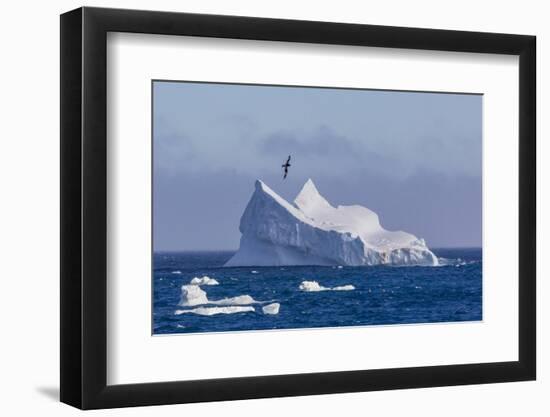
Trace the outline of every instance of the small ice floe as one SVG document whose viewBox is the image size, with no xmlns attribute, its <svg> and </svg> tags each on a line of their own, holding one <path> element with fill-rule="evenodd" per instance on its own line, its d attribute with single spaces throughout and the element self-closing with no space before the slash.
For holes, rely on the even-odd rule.
<svg viewBox="0 0 550 417">
<path fill-rule="evenodd" d="M 275 315 L 279 313 L 280 305 L 279 303 L 274 303 L 263 306 L 262 309 L 263 313 L 269 315 Z"/>
<path fill-rule="evenodd" d="M 173 313 L 176 315 L 187 314 L 194 314 L 206 316 L 210 316 L 220 314 L 231 314 L 245 312 L 255 312 L 254 307 L 250 306 L 226 306 L 224 307 L 198 307 L 193 309 L 187 310 L 177 310 Z"/>
<path fill-rule="evenodd" d="M 338 265 L 337 268 L 338 269 L 343 269 L 343 266 L 342 265 Z"/>
<path fill-rule="evenodd" d="M 326 287 L 321 286 L 318 282 L 314 281 L 304 281 L 300 284 L 299 289 L 302 291 L 311 292 L 313 292 L 326 291 L 331 289 Z"/>
<path fill-rule="evenodd" d="M 219 282 L 215 279 L 209 277 L 205 275 L 206 276 L 200 277 L 194 277 L 190 282 L 190 284 L 195 285 L 219 285 Z"/>
<path fill-rule="evenodd" d="M 348 284 L 348 285 L 333 287 L 332 290 L 335 291 L 346 291 L 355 290 L 355 287 L 352 285 Z"/>
<path fill-rule="evenodd" d="M 181 306 L 194 306 L 209 303 L 206 292 L 201 289 L 198 285 L 183 285 L 181 288 L 181 296 L 179 304 Z"/>
<path fill-rule="evenodd" d="M 321 286 L 317 281 L 303 281 L 298 288 L 302 291 L 308 292 L 331 291 L 331 290 L 336 291 L 346 291 L 353 290 L 356 288 L 352 285 L 348 285 L 333 287 L 333 288 Z"/>
<path fill-rule="evenodd" d="M 259 303 L 249 295 L 242 295 L 234 297 L 225 298 L 218 300 L 209 300 L 205 291 L 201 289 L 199 285 L 194 285 L 183 285 L 181 288 L 181 296 L 179 305 L 184 307 L 201 305 L 210 304 L 230 306 L 233 305 L 246 305 Z"/>
<path fill-rule="evenodd" d="M 213 301 L 210 301 L 210 303 L 220 305 L 246 305 L 259 303 L 258 301 L 254 300 L 252 296 L 246 295 L 240 295 L 242 296 L 231 297 Z"/>
<path fill-rule="evenodd" d="M 260 273 L 256 270 L 252 270 L 251 273 L 253 274 L 257 274 Z"/>
<path fill-rule="evenodd" d="M 179 270 L 176 270 L 171 272 L 173 274 L 178 274 L 178 275 L 183 273 Z"/>
</svg>

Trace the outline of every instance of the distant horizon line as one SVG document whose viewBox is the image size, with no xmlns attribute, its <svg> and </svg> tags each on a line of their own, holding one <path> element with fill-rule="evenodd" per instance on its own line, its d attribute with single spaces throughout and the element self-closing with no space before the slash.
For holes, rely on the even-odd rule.
<svg viewBox="0 0 550 417">
<path fill-rule="evenodd" d="M 152 253 L 179 253 L 186 252 L 190 253 L 207 252 L 236 252 L 240 249 L 235 249 L 171 249 L 153 250 Z M 429 248 L 430 250 L 447 249 L 483 249 L 483 246 L 440 246 L 438 247 L 434 246 Z"/>
</svg>

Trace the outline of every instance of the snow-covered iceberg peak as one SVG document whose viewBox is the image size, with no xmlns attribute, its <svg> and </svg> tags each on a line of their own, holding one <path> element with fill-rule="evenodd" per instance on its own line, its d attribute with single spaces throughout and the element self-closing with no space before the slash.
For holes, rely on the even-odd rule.
<svg viewBox="0 0 550 417">
<path fill-rule="evenodd" d="M 309 212 L 311 213 L 321 209 L 333 208 L 324 197 L 320 194 L 312 180 L 308 179 L 297 196 L 294 201 L 295 206 L 304 212 Z"/>
<path fill-rule="evenodd" d="M 255 190 L 241 218 L 239 230 L 242 234 L 239 251 L 226 263 L 226 266 L 320 265 L 350 265 L 354 266 L 387 264 L 398 265 L 438 265 L 438 259 L 428 248 L 423 240 L 405 232 L 391 232 L 382 228 L 377 214 L 365 207 L 357 205 L 333 207 L 320 193 L 310 178 L 304 185 L 292 205 L 258 179 L 255 184 Z"/>
</svg>

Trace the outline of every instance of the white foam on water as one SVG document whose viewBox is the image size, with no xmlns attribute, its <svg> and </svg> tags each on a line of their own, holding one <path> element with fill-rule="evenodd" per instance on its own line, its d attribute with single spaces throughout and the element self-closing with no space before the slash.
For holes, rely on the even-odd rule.
<svg viewBox="0 0 550 417">
<path fill-rule="evenodd" d="M 478 263 L 480 261 L 478 260 L 472 260 L 468 261 L 461 258 L 452 259 L 448 258 L 444 258 L 442 257 L 440 258 L 439 259 L 439 265 L 436 265 L 441 267 L 452 266 L 456 268 L 461 268 L 459 267 Z"/>
<path fill-rule="evenodd" d="M 226 306 L 224 307 L 198 307 L 193 309 L 187 310 L 177 310 L 173 313 L 176 315 L 187 314 L 194 314 L 206 316 L 210 316 L 220 314 L 230 314 L 246 312 L 255 312 L 255 308 L 251 306 Z"/>
<path fill-rule="evenodd" d="M 262 307 L 262 310 L 264 314 L 273 315 L 275 315 L 279 313 L 280 305 L 279 303 L 271 303 L 273 304 L 269 304 Z"/>
<path fill-rule="evenodd" d="M 190 282 L 190 284 L 195 285 L 219 285 L 219 282 L 215 279 L 209 277 L 205 275 L 206 276 L 200 277 L 194 277 Z"/>
<path fill-rule="evenodd" d="M 182 274 L 182 272 L 178 270 L 170 272 L 173 274 Z"/>
<path fill-rule="evenodd" d="M 331 291 L 344 291 L 355 290 L 355 286 L 348 284 L 349 285 L 337 286 L 332 288 L 328 287 L 321 286 L 317 281 L 303 281 L 298 288 L 302 291 L 308 292 Z"/>
</svg>

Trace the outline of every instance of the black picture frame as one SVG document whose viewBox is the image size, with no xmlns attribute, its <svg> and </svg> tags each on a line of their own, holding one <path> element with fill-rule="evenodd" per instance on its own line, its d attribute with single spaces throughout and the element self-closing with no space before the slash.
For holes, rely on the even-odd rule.
<svg viewBox="0 0 550 417">
<path fill-rule="evenodd" d="M 61 15 L 61 341 L 61 401 L 82 409 L 105 408 L 351 392 L 534 380 L 536 376 L 536 118 L 536 38 L 531 36 L 304 21 L 83 7 Z M 106 42 L 108 32 L 122 32 L 328 44 L 517 55 L 519 59 L 519 294 L 519 361 L 334 372 L 118 385 L 106 384 L 107 367 L 107 179 Z"/>
</svg>

